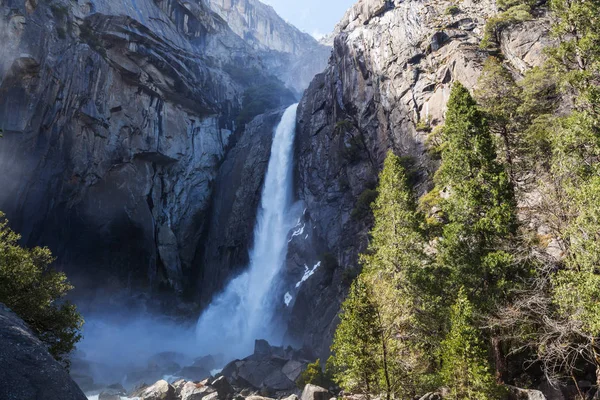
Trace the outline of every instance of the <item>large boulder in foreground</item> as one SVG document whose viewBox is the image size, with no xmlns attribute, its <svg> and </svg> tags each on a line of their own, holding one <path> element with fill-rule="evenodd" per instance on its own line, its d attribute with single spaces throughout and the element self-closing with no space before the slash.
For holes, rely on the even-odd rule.
<svg viewBox="0 0 600 400">
<path fill-rule="evenodd" d="M 36 337 L 28 326 L 15 314 L 2 304 L 0 304 L 0 399 L 7 400 L 87 400 L 85 395 L 72 379 L 62 365 L 55 360 L 48 352 L 44 344 Z"/>
</svg>

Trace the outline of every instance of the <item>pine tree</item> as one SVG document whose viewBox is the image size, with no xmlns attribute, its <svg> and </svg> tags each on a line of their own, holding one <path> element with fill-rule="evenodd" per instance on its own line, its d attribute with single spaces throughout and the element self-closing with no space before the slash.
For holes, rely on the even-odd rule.
<svg viewBox="0 0 600 400">
<path fill-rule="evenodd" d="M 494 57 L 489 57 L 485 63 L 475 91 L 475 97 L 487 117 L 491 131 L 501 139 L 498 147 L 502 149 L 504 154 L 503 160 L 511 172 L 511 177 L 514 182 L 514 164 L 518 155 L 519 146 L 518 139 L 518 131 L 520 127 L 518 111 L 521 103 L 521 90 L 510 73 L 504 66 L 501 61 Z"/>
<path fill-rule="evenodd" d="M 441 347 L 442 367 L 442 375 L 444 382 L 450 389 L 450 399 L 464 400 L 468 399 L 479 400 L 499 399 L 499 389 L 495 384 L 494 379 L 485 361 L 487 357 L 486 352 L 481 340 L 479 330 L 474 325 L 474 310 L 466 295 L 465 291 L 462 287 L 458 293 L 457 299 L 451 310 L 450 320 L 451 328 Z"/>
<path fill-rule="evenodd" d="M 360 276 L 352 284 L 348 296 L 342 305 L 342 310 L 340 314 L 340 322 L 336 330 L 331 350 L 334 355 L 332 363 L 334 374 L 334 380 L 344 389 L 350 391 L 363 391 L 367 393 L 373 393 L 379 391 L 378 382 L 380 343 L 381 329 L 379 325 L 376 306 L 371 300 L 373 293 Z"/>
<path fill-rule="evenodd" d="M 422 351 L 424 347 L 431 347 L 430 343 L 436 339 L 431 333 L 431 311 L 424 308 L 429 302 L 424 301 L 418 282 L 426 273 L 424 266 L 427 260 L 424 248 L 424 239 L 419 229 L 420 218 L 416 211 L 414 197 L 408 185 L 406 174 L 400 159 L 390 151 L 385 160 L 378 189 L 378 196 L 372 206 L 375 221 L 368 250 L 360 259 L 363 266 L 363 276 L 373 289 L 374 296 L 373 301 L 377 306 L 382 331 L 381 344 L 381 369 L 383 378 L 381 385 L 387 393 L 409 396 L 417 394 L 428 363 L 427 357 Z"/>
<path fill-rule="evenodd" d="M 378 387 L 389 398 L 393 396 L 411 397 L 424 390 L 423 383 L 430 362 L 424 349 L 433 347 L 430 343 L 436 337 L 425 329 L 433 330 L 431 312 L 423 306 L 430 304 L 421 296 L 418 283 L 425 274 L 424 267 L 427 257 L 424 251 L 424 241 L 419 229 L 419 216 L 416 212 L 415 203 L 400 159 L 389 151 L 381 173 L 377 199 L 372 205 L 375 222 L 368 250 L 360 258 L 363 270 L 344 305 L 344 309 L 332 348 L 337 380 L 344 389 L 352 388 L 351 382 L 357 382 L 356 376 L 360 376 L 358 365 L 348 356 L 349 348 L 356 358 L 362 358 L 360 351 L 367 346 L 363 337 L 356 330 L 365 330 L 364 324 L 377 334 L 370 343 L 372 368 L 375 373 L 376 384 L 369 382 L 370 390 L 375 392 Z M 358 313 L 358 309 L 369 311 L 370 315 Z M 366 384 L 367 380 L 363 378 L 362 385 Z M 359 295 L 367 293 L 364 298 Z M 351 374 L 355 377 L 348 379 Z"/>
<path fill-rule="evenodd" d="M 480 309 L 488 309 L 503 296 L 520 271 L 506 247 L 516 230 L 516 206 L 512 186 L 504 169 L 496 160 L 496 151 L 488 126 L 471 95 L 465 87 L 458 83 L 454 86 L 450 96 L 444 129 L 444 141 L 441 166 L 436 174 L 434 191 L 445 194 L 439 204 L 445 223 L 438 249 L 437 265 L 447 274 L 447 290 L 455 293 L 461 285 L 470 290 L 472 302 Z"/>
</svg>

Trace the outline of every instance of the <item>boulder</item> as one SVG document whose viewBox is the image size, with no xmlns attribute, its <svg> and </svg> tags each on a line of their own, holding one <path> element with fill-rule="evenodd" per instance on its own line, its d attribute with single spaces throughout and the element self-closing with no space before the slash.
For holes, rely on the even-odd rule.
<svg viewBox="0 0 600 400">
<path fill-rule="evenodd" d="M 215 389 L 209 386 L 204 385 L 200 383 L 197 384 L 193 382 L 187 382 L 183 387 L 180 394 L 182 400 L 199 400 L 207 398 L 210 394 L 216 393 Z"/>
<path fill-rule="evenodd" d="M 174 387 L 177 396 L 180 396 L 183 388 L 185 386 L 186 382 L 184 379 L 180 379 L 176 381 L 171 385 Z"/>
<path fill-rule="evenodd" d="M 543 393 L 539 390 L 523 389 L 512 386 L 507 385 L 509 392 L 509 400 L 547 400 Z"/>
<path fill-rule="evenodd" d="M 332 396 L 328 390 L 318 386 L 310 384 L 306 384 L 302 393 L 301 400 L 330 400 Z"/>
<path fill-rule="evenodd" d="M 211 385 L 218 393 L 220 399 L 226 399 L 230 397 L 234 394 L 234 390 L 225 376 L 221 376 L 212 382 Z"/>
<path fill-rule="evenodd" d="M 161 380 L 150 386 L 140 389 L 132 394 L 131 397 L 138 397 L 142 400 L 177 400 L 177 396 L 174 387 L 164 380 Z"/>
<path fill-rule="evenodd" d="M 48 352 L 46 347 L 34 334 L 27 324 L 0 302 L 0 400 L 86 400 L 86 396 L 69 375 L 63 366 L 56 361 Z"/>
</svg>

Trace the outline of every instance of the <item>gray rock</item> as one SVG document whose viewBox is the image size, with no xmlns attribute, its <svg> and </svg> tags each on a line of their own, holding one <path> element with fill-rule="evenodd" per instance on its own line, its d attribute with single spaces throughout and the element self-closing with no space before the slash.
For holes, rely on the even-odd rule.
<svg viewBox="0 0 600 400">
<path fill-rule="evenodd" d="M 217 394 L 215 389 L 205 385 L 199 384 L 192 382 L 187 382 L 183 387 L 181 391 L 181 400 L 199 400 L 203 399 L 212 394 Z"/>
<path fill-rule="evenodd" d="M 331 394 L 328 390 L 318 386 L 310 384 L 307 384 L 304 388 L 301 396 L 301 400 L 331 400 Z"/>
<path fill-rule="evenodd" d="M 142 400 L 177 400 L 177 396 L 174 387 L 164 380 L 161 380 L 148 387 L 139 390 L 133 393 L 130 397 L 138 397 Z"/>
<path fill-rule="evenodd" d="M 523 389 L 508 385 L 506 386 L 509 390 L 509 400 L 547 400 L 543 393 L 538 390 Z"/>
<path fill-rule="evenodd" d="M 86 400 L 86 397 L 61 364 L 54 360 L 47 350 L 45 345 L 37 338 L 29 327 L 15 314 L 6 307 L 0 303 L 0 399 L 8 400 Z"/>
<path fill-rule="evenodd" d="M 5 50 L 0 65 L 0 126 L 4 133 L 0 154 L 0 166 L 5 173 L 0 178 L 0 206 L 27 245 L 48 244 L 76 287 L 75 293 L 91 298 L 103 293 L 102 281 L 111 293 L 160 291 L 169 300 L 175 300 L 187 289 L 195 293 L 202 262 L 201 242 L 209 219 L 207 215 L 217 173 L 234 131 L 239 130 L 236 121 L 247 86 L 273 73 L 258 51 L 229 29 L 225 21 L 202 2 L 137 0 L 134 4 L 104 0 L 81 2 L 58 0 L 53 3 L 10 0 L 1 7 L 10 14 L 10 23 L 0 25 Z M 163 307 L 163 298 L 140 299 L 153 307 Z M 219 288 L 220 281 L 206 286 Z M 291 100 L 291 92 L 282 105 Z M 202 294 L 212 296 L 210 289 Z"/>
<path fill-rule="evenodd" d="M 218 394 L 220 399 L 226 399 L 234 394 L 234 390 L 225 376 L 221 376 L 213 381 L 210 385 L 216 390 Z"/>
</svg>

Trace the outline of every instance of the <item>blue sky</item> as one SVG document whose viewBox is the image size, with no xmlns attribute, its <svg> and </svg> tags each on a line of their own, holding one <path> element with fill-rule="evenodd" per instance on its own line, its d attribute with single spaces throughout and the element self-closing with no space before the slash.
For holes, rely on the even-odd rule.
<svg viewBox="0 0 600 400">
<path fill-rule="evenodd" d="M 261 1 L 274 7 L 280 16 L 300 29 L 316 37 L 330 33 L 349 7 L 357 1 L 355 0 L 261 0 Z"/>
</svg>

